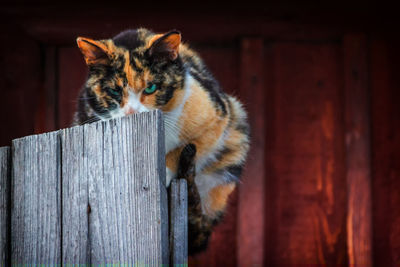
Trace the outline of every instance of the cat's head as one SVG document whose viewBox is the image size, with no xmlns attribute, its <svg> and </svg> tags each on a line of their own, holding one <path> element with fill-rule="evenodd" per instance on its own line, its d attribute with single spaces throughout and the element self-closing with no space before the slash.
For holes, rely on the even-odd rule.
<svg viewBox="0 0 400 267">
<path fill-rule="evenodd" d="M 185 70 L 179 54 L 179 48 L 181 44 L 181 36 L 179 32 L 173 31 L 163 34 L 157 34 L 145 29 L 123 31 L 112 39 L 100 40 L 93 40 L 88 38 L 78 37 L 77 43 L 89 68 L 89 72 L 85 87 L 86 93 L 85 97 L 92 108 L 100 119 L 107 119 L 150 110 L 157 108 L 167 112 L 178 106 L 184 95 L 183 91 Z"/>
</svg>

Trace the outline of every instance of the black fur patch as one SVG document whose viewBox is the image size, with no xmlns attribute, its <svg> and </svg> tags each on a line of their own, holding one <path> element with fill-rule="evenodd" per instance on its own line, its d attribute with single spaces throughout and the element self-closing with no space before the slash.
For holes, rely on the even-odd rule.
<svg viewBox="0 0 400 267">
<path fill-rule="evenodd" d="M 217 161 L 219 161 L 226 155 L 232 152 L 233 150 L 227 147 L 224 147 L 224 148 L 216 153 L 215 157 Z"/>
<path fill-rule="evenodd" d="M 249 134 L 250 136 L 250 128 L 248 124 L 244 122 L 240 123 L 235 127 L 235 129 L 244 134 L 248 136 Z"/>
<path fill-rule="evenodd" d="M 106 108 L 101 105 L 97 100 L 96 95 L 92 92 L 90 88 L 86 88 L 87 92 L 88 100 L 87 98 L 88 103 L 94 111 L 98 114 L 107 118 L 109 118 L 109 109 Z"/>
<path fill-rule="evenodd" d="M 201 85 L 208 93 L 210 97 L 210 98 L 215 104 L 217 108 L 221 110 L 222 114 L 225 116 L 227 113 L 226 106 L 223 100 L 221 99 L 224 97 L 224 93 L 220 89 L 219 85 L 215 79 L 211 77 L 208 78 L 202 77 L 196 73 L 194 72 L 189 73 L 193 76 L 193 78 L 197 80 Z M 207 74 L 209 75 L 211 76 L 211 74 Z"/>
<path fill-rule="evenodd" d="M 237 178 L 238 181 L 240 176 L 241 176 L 243 167 L 240 165 L 231 165 L 225 168 L 225 170 L 229 172 L 231 174 Z"/>
<path fill-rule="evenodd" d="M 189 176 L 188 175 L 188 173 L 193 166 L 194 168 L 194 161 L 196 153 L 196 146 L 193 144 L 189 144 L 184 147 L 184 148 L 181 153 L 179 160 L 179 165 L 177 173 L 177 177 L 181 178 Z"/>
<path fill-rule="evenodd" d="M 145 45 L 143 41 L 139 39 L 138 32 L 137 30 L 127 30 L 120 33 L 113 38 L 114 45 L 125 48 L 129 50 L 133 50 L 141 46 Z"/>
</svg>

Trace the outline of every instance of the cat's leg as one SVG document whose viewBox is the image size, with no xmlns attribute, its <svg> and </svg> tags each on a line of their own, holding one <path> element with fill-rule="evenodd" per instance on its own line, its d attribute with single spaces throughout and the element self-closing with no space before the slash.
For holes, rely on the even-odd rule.
<svg viewBox="0 0 400 267">
<path fill-rule="evenodd" d="M 189 254 L 191 255 L 205 249 L 207 247 L 208 239 L 212 232 L 213 226 L 221 219 L 225 205 L 225 200 L 223 204 L 219 193 L 213 195 L 215 200 L 210 202 L 210 207 L 212 208 L 211 213 L 205 213 L 203 207 L 202 200 L 195 182 L 195 166 L 194 162 L 196 151 L 196 145 L 190 144 L 183 148 L 180 157 L 177 177 L 186 179 L 188 186 L 188 211 L 189 219 L 188 217 L 189 247 Z M 233 189 L 226 191 L 225 189 L 226 198 Z M 208 197 L 206 201 L 210 201 Z"/>
<path fill-rule="evenodd" d="M 169 187 L 171 180 L 177 177 L 177 175 L 178 163 L 181 152 L 183 148 L 181 147 L 170 151 L 166 156 L 166 186 Z"/>
</svg>

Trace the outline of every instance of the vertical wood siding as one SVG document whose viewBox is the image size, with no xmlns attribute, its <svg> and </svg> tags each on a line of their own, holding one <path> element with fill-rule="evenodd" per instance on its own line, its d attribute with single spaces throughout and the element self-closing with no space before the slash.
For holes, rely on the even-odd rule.
<svg viewBox="0 0 400 267">
<path fill-rule="evenodd" d="M 310 25 L 304 26 L 294 23 L 263 22 L 254 27 L 253 18 L 235 18 L 234 26 L 219 22 L 220 17 L 201 15 L 205 24 L 200 27 L 188 17 L 177 23 L 177 19 L 163 21 L 164 26 L 160 29 L 156 19 L 143 25 L 161 31 L 175 27 L 182 31 L 184 39 L 196 47 L 224 89 L 240 98 L 248 111 L 253 132 L 252 149 L 240 189 L 232 194 L 225 218 L 212 235 L 208 250 L 188 259 L 193 266 L 233 266 L 248 264 L 261 264 L 272 266 L 283 264 L 341 264 L 364 263 L 368 265 L 396 266 L 400 261 L 400 193 L 400 135 L 400 77 L 398 73 L 400 58 L 398 38 L 383 34 L 348 35 L 346 29 L 327 30 Z M 33 36 L 35 28 L 39 40 L 57 40 L 51 46 L 45 45 L 46 65 L 41 61 L 38 42 L 25 35 L 12 52 L 3 56 L 6 62 L 16 62 L 0 80 L 5 83 L 3 98 L 11 100 L 0 107 L 1 122 L 7 128 L 0 133 L 1 145 L 7 145 L 12 138 L 69 126 L 76 103 L 76 97 L 86 77 L 86 67 L 68 27 L 59 31 L 54 25 L 48 33 L 45 27 L 36 25 L 32 31 Z M 103 35 L 121 30 L 120 25 L 130 25 L 121 19 L 112 31 L 92 23 L 81 31 L 96 39 L 96 33 Z M 43 65 L 44 99 L 57 99 L 57 105 L 35 99 L 37 86 L 41 82 L 40 73 L 29 72 L 30 68 L 39 70 Z M 16 76 L 18 68 L 29 74 L 23 80 L 9 79 Z M 25 64 L 20 64 L 19 53 L 27 50 Z M 15 115 L 11 121 L 6 114 L 15 106 Z M 85 26 L 85 19 L 73 23 Z M 215 27 L 215 31 L 203 30 L 209 27 Z M 35 104 L 38 108 L 35 120 Z M 50 90 L 57 90 L 54 96 Z"/>
</svg>

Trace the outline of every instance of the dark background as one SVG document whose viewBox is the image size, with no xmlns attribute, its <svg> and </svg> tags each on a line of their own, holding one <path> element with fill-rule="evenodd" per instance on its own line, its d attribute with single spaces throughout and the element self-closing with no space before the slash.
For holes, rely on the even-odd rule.
<svg viewBox="0 0 400 267">
<path fill-rule="evenodd" d="M 307 1 L 271 1 L 261 4 L 254 1 L 228 2 L 190 2 L 138 3 L 66 1 L 8 1 L 0 6 L 0 126 L 0 146 L 9 145 L 13 138 L 69 127 L 75 107 L 77 94 L 86 77 L 86 67 L 75 42 L 77 36 L 108 38 L 127 28 L 147 27 L 159 33 L 178 28 L 182 33 L 183 39 L 197 49 L 226 91 L 239 97 L 247 107 L 252 128 L 252 148 L 241 187 L 231 197 L 227 215 L 214 233 L 207 251 L 190 259 L 190 265 L 207 266 L 250 266 L 290 264 L 302 264 L 399 266 L 400 262 L 400 62 L 399 12 L 393 5 L 365 1 L 318 3 Z"/>
</svg>

